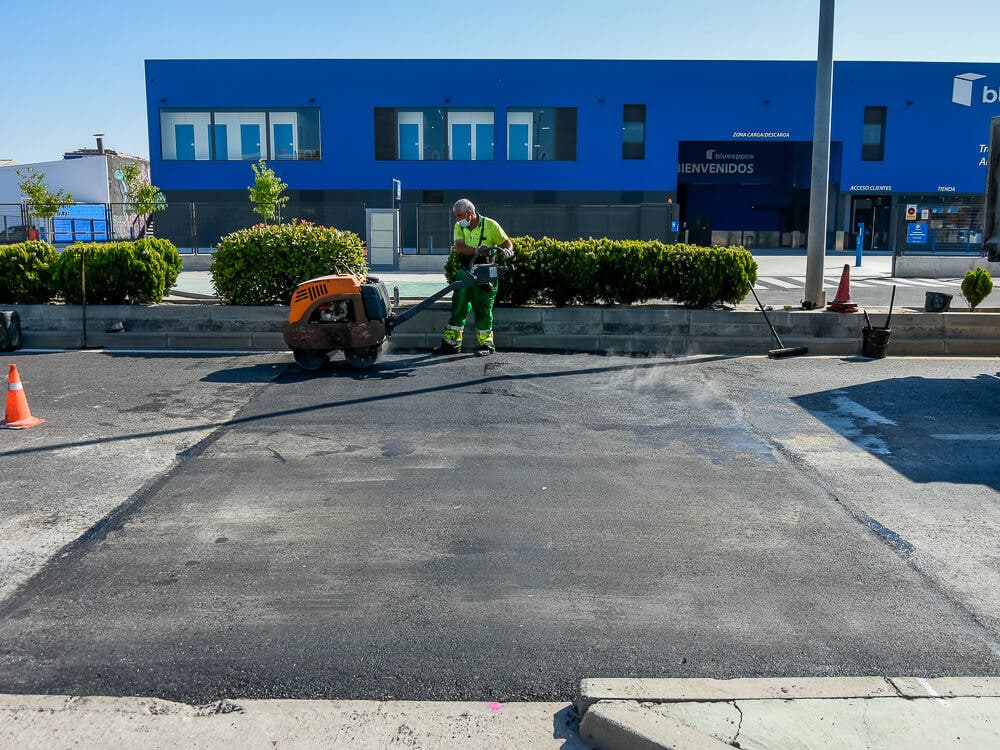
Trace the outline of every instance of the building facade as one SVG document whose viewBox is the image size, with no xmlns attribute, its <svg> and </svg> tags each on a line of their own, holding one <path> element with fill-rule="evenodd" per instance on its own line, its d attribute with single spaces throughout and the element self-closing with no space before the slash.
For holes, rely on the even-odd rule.
<svg viewBox="0 0 1000 750">
<path fill-rule="evenodd" d="M 558 236 L 668 236 L 670 228 L 657 210 L 669 201 L 679 206 L 680 236 L 702 244 L 741 244 L 762 248 L 804 248 L 809 202 L 816 67 L 814 62 L 750 61 L 455 60 L 149 60 L 146 65 L 151 177 L 172 202 L 200 206 L 201 244 L 209 244 L 239 216 L 248 215 L 246 189 L 253 179 L 249 163 L 264 157 L 289 187 L 289 215 L 310 218 L 363 233 L 364 209 L 390 206 L 392 180 L 402 181 L 403 245 L 419 253 L 447 251 L 450 239 L 449 207 L 457 197 L 468 196 L 502 221 L 510 233 Z M 962 63 L 841 62 L 835 64 L 830 182 L 829 245 L 853 250 L 862 224 L 864 248 L 913 252 L 962 252 L 980 243 L 990 117 L 1000 114 L 1000 64 Z"/>
<path fill-rule="evenodd" d="M 97 149 L 79 149 L 64 153 L 61 160 L 23 164 L 0 165 L 0 242 L 25 240 L 29 225 L 37 228 L 42 238 L 60 245 L 76 241 L 104 241 L 115 238 L 129 238 L 134 218 L 125 204 L 125 184 L 121 170 L 125 163 L 137 164 L 144 179 L 148 181 L 149 167 L 147 160 L 103 148 Z M 45 176 L 45 184 L 53 192 L 61 190 L 72 195 L 73 204 L 64 206 L 51 224 L 32 215 L 19 186 L 22 180 L 18 172 L 26 174 L 29 168 Z"/>
</svg>

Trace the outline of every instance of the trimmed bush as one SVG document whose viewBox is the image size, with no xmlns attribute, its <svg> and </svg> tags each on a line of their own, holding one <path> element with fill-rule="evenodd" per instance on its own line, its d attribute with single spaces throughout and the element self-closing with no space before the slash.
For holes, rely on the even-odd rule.
<svg viewBox="0 0 1000 750">
<path fill-rule="evenodd" d="M 133 242 L 137 245 L 147 244 L 152 249 L 158 251 L 166 264 L 165 285 L 165 294 L 175 287 L 178 277 L 183 267 L 183 261 L 174 244 L 168 240 L 160 238 L 143 238 Z"/>
<path fill-rule="evenodd" d="M 968 272 L 963 280 L 961 287 L 962 295 L 969 305 L 971 310 L 975 310 L 982 302 L 993 290 L 993 282 L 990 273 L 985 269 L 981 267 L 977 268 Z"/>
<path fill-rule="evenodd" d="M 52 245 L 38 240 L 0 246 L 0 303 L 38 304 L 48 302 L 54 295 L 52 284 L 52 267 L 58 258 L 58 253 Z"/>
<path fill-rule="evenodd" d="M 671 299 L 688 307 L 706 308 L 723 303 L 738 304 L 748 295 L 757 277 L 757 265 L 751 253 L 742 247 L 703 247 L 683 244 L 669 245 L 656 241 L 594 239 L 566 241 L 520 237 L 512 240 L 515 247 L 513 267 L 501 280 L 497 303 L 519 305 L 535 302 L 560 306 L 571 304 L 631 304 L 651 299 Z M 457 256 L 453 253 L 446 265 L 446 277 L 452 281 L 459 266 Z"/>
<path fill-rule="evenodd" d="M 56 289 L 67 302 L 78 303 L 82 302 L 81 283 L 82 256 L 86 253 L 87 304 L 151 304 L 159 302 L 175 284 L 182 262 L 176 249 L 168 240 L 145 238 L 133 241 L 98 243 L 75 243 L 65 248 L 53 268 L 53 279 Z"/>
<path fill-rule="evenodd" d="M 274 225 L 263 224 L 235 232 L 222 238 L 214 255 L 211 271 L 216 292 L 233 305 L 255 305 L 288 304 L 295 286 L 311 278 L 337 273 L 347 268 L 363 276 L 367 275 L 366 253 L 364 243 L 357 234 L 295 220 L 290 223 Z"/>
</svg>

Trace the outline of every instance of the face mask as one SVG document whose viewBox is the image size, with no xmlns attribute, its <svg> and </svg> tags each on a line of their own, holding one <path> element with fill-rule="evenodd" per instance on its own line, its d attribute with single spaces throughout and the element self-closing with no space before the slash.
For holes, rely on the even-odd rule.
<svg viewBox="0 0 1000 750">
<path fill-rule="evenodd" d="M 463 228 L 468 228 L 470 225 L 470 220 L 468 219 L 463 219 L 458 221 L 458 225 Z"/>
</svg>

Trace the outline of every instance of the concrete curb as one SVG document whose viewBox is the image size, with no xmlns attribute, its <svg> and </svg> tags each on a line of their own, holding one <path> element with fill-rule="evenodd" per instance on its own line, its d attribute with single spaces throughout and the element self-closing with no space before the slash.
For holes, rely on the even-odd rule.
<svg viewBox="0 0 1000 750">
<path fill-rule="evenodd" d="M 892 677 L 749 678 L 722 680 L 703 678 L 594 678 L 582 680 L 579 695 L 575 704 L 580 715 L 584 716 L 593 705 L 602 701 L 630 701 L 656 703 L 669 702 L 726 702 L 736 700 L 881 698 L 900 697 L 913 699 L 947 697 L 1000 697 L 1000 676 L 934 678 Z"/>
<path fill-rule="evenodd" d="M 664 355 L 707 354 L 735 355 L 764 354 L 776 345 L 759 312 L 752 310 L 690 310 L 674 306 L 653 305 L 636 307 L 498 308 L 495 317 L 497 344 L 502 348 L 521 350 Z M 87 306 L 88 343 L 113 349 L 189 349 L 281 351 L 286 349 L 280 331 L 289 311 L 286 306 L 252 307 L 189 304 Z M 1000 356 L 1000 312 L 965 312 L 933 313 L 896 311 L 888 350 L 889 356 Z M 862 315 L 775 310 L 769 314 L 785 346 L 808 346 L 811 354 L 852 356 L 860 354 L 864 319 Z M 25 348 L 79 347 L 82 334 L 81 307 L 68 305 L 12 305 L 20 314 Z M 414 319 L 389 341 L 393 350 L 433 347 L 448 320 L 448 306 L 437 306 Z M 104 333 L 116 322 L 124 323 L 125 333 Z"/>
<path fill-rule="evenodd" d="M 600 750 L 731 750 L 731 746 L 697 730 L 668 718 L 645 710 L 637 703 L 629 701 L 602 701 L 594 706 L 583 719 L 580 726 L 581 738 Z"/>
<path fill-rule="evenodd" d="M 702 706 L 714 703 L 743 704 L 739 713 L 741 726 L 750 704 L 757 706 L 797 702 L 849 701 L 854 700 L 917 701 L 932 705 L 945 699 L 1000 699 L 1000 677 L 956 677 L 934 678 L 896 677 L 832 677 L 828 678 L 792 678 L 719 680 L 696 678 L 632 679 L 628 678 L 584 679 L 575 705 L 581 717 L 580 732 L 582 738 L 599 750 L 718 750 L 730 746 L 708 733 L 655 710 L 655 705 L 696 704 Z"/>
</svg>

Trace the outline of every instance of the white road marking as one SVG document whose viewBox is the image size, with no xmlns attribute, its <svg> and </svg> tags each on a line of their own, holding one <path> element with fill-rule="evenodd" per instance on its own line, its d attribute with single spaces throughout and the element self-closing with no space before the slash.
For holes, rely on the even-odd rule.
<svg viewBox="0 0 1000 750">
<path fill-rule="evenodd" d="M 908 277 L 902 279 L 890 277 L 889 280 L 895 283 L 905 286 L 921 287 L 922 288 L 928 286 L 927 282 L 916 278 Z M 932 281 L 931 286 L 937 286 L 937 284 Z"/>
<path fill-rule="evenodd" d="M 842 412 L 865 422 L 870 426 L 881 425 L 886 425 L 895 426 L 897 423 L 845 396 L 836 396 L 833 401 L 838 410 Z"/>
<path fill-rule="evenodd" d="M 772 277 L 758 277 L 758 281 L 762 281 L 779 287 L 793 289 L 800 288 L 800 286 L 793 283 L 791 283 Z"/>
<path fill-rule="evenodd" d="M 867 280 L 863 281 L 859 281 L 855 279 L 851 279 L 850 282 L 851 287 L 870 288 L 871 285 L 867 283 Z M 835 287 L 839 287 L 839 277 L 837 278 L 830 277 L 825 279 L 827 284 Z"/>
</svg>

